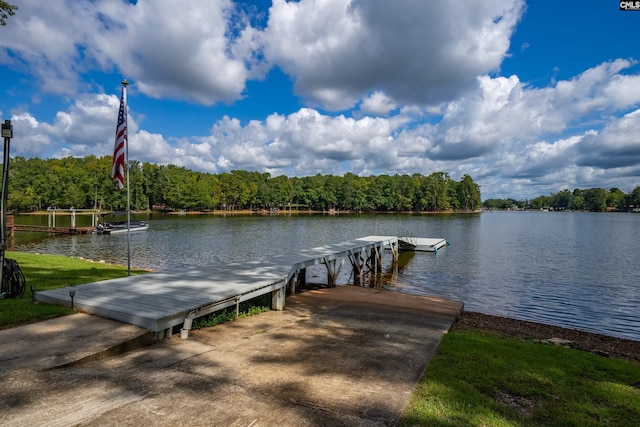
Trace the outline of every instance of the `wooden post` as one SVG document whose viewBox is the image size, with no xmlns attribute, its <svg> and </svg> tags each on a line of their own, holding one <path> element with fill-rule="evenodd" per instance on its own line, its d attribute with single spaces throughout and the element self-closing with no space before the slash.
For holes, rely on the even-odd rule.
<svg viewBox="0 0 640 427">
<path fill-rule="evenodd" d="M 395 263 L 397 263 L 399 259 L 399 245 L 397 241 L 391 244 L 391 249 L 393 261 Z"/>
<path fill-rule="evenodd" d="M 361 251 L 357 253 L 349 252 L 349 259 L 351 263 L 353 269 L 354 277 L 354 284 L 361 284 L 362 276 L 366 259 L 362 257 L 363 253 L 362 249 Z"/>
<path fill-rule="evenodd" d="M 376 263 L 376 273 L 381 273 L 382 271 L 382 254 L 381 247 L 375 245 L 371 252 L 375 255 Z"/>
<path fill-rule="evenodd" d="M 337 284 L 337 278 L 341 269 L 344 259 L 341 259 L 339 263 L 337 259 L 329 260 L 325 259 L 325 265 L 327 269 L 327 281 L 329 287 L 335 287 Z"/>
<path fill-rule="evenodd" d="M 378 271 L 378 267 L 377 263 L 378 259 L 376 255 L 376 251 L 375 247 L 371 249 L 370 254 L 370 261 L 371 269 L 372 273 L 376 273 Z"/>
</svg>

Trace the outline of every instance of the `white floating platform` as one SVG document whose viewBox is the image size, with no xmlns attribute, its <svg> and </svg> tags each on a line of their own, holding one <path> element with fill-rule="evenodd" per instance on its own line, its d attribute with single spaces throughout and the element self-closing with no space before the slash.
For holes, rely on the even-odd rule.
<svg viewBox="0 0 640 427">
<path fill-rule="evenodd" d="M 450 244 L 448 242 L 446 239 L 438 238 L 431 238 L 409 237 L 398 237 L 399 246 L 399 250 L 404 251 L 415 251 L 432 252 L 437 253 L 438 250 Z"/>
</svg>

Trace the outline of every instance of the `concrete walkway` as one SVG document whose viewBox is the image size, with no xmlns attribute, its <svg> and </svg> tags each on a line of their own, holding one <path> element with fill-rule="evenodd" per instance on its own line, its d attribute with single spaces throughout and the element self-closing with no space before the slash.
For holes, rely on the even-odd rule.
<svg viewBox="0 0 640 427">
<path fill-rule="evenodd" d="M 141 328 L 81 314 L 27 326 L 0 331 L 0 426 L 67 426 L 71 425 L 168 426 L 176 425 L 213 426 L 379 426 L 395 424 L 441 339 L 464 307 L 461 303 L 434 298 L 418 297 L 360 287 L 341 286 L 336 288 L 305 292 L 288 298 L 286 311 L 270 312 L 191 333 L 187 341 L 177 337 L 143 347 L 150 333 Z"/>
</svg>

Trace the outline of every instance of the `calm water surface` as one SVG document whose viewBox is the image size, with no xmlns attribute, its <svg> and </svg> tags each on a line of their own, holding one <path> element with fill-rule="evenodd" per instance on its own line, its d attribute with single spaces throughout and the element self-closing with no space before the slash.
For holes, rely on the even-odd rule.
<svg viewBox="0 0 640 427">
<path fill-rule="evenodd" d="M 402 253 L 398 275 L 389 276 L 384 286 L 406 293 L 437 296 L 463 301 L 466 310 L 530 320 L 640 340 L 640 254 L 640 214 L 559 213 L 549 212 L 494 212 L 477 215 L 408 215 L 215 217 L 211 216 L 185 217 L 151 216 L 149 231 L 131 234 L 132 266 L 142 268 L 169 269 L 181 266 L 242 261 L 273 254 L 281 254 L 370 235 L 389 235 L 445 238 L 452 244 L 437 254 L 423 253 Z M 54 253 L 127 264 L 126 235 L 103 236 L 90 235 L 46 237 L 34 234 L 18 234 L 14 249 L 30 252 Z M 346 264 L 339 280 L 344 283 L 350 281 L 350 269 Z M 20 224 L 41 219 L 19 217 L 15 221 Z M 323 280 L 325 273 L 321 269 L 313 275 L 314 279 Z M 390 265 L 390 254 L 384 260 Z M 56 223 L 63 225 L 64 217 Z"/>
</svg>

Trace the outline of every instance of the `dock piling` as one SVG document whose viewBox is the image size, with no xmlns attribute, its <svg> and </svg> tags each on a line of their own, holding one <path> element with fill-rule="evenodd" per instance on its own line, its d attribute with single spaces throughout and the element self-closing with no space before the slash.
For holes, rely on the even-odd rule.
<svg viewBox="0 0 640 427">
<path fill-rule="evenodd" d="M 285 306 L 285 300 L 286 288 L 284 286 L 272 291 L 272 310 L 276 310 L 279 311 L 284 310 Z"/>
<path fill-rule="evenodd" d="M 344 262 L 344 258 L 340 259 L 341 260 L 335 259 L 329 259 L 328 260 L 326 256 L 324 259 L 324 263 L 327 269 L 327 277 L 328 287 L 335 287 L 337 284 L 337 278 L 340 272 L 342 266 Z"/>
</svg>

